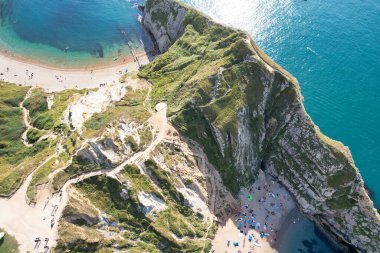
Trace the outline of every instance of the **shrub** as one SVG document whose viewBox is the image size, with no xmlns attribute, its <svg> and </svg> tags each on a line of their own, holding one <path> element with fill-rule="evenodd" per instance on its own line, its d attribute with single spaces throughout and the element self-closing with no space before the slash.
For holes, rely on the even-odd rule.
<svg viewBox="0 0 380 253">
<path fill-rule="evenodd" d="M 27 133 L 27 140 L 29 143 L 33 143 L 37 142 L 42 135 L 43 135 L 43 131 L 41 131 L 37 129 L 31 128 L 33 129 L 29 129 Z"/>
</svg>

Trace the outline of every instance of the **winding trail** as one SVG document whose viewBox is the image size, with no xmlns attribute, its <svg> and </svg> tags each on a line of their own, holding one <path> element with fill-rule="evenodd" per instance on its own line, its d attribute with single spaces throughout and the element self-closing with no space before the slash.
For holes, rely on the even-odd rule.
<svg viewBox="0 0 380 253">
<path fill-rule="evenodd" d="M 21 137 L 23 144 L 27 147 L 32 147 L 33 145 L 27 142 L 27 133 L 29 130 L 29 129 L 33 128 L 30 124 L 28 119 L 29 117 L 29 112 L 23 105 L 26 100 L 31 96 L 32 90 L 34 88 L 30 88 L 26 94 L 23 101 L 21 102 L 19 106 L 22 110 L 23 114 L 23 122 L 26 128 Z"/>
<path fill-rule="evenodd" d="M 46 223 L 48 219 L 46 212 L 41 211 L 41 207 L 44 211 L 43 203 L 39 203 L 33 208 L 28 203 L 26 193 L 27 193 L 27 189 L 36 171 L 43 166 L 51 159 L 52 159 L 58 155 L 55 153 L 50 156 L 33 171 L 26 179 L 21 186 L 12 197 L 8 199 L 4 198 L 0 198 L 0 221 L 1 227 L 14 236 L 20 244 L 19 250 L 22 252 L 32 251 L 34 247 L 34 240 L 38 235 L 39 231 L 44 231 L 44 226 L 48 226 Z"/>
<path fill-rule="evenodd" d="M 96 171 L 85 174 L 69 180 L 65 184 L 62 189 L 61 193 L 48 198 L 44 202 L 40 201 L 33 207 L 29 206 L 26 201 L 26 193 L 28 186 L 32 179 L 34 172 L 57 154 L 56 153 L 50 157 L 29 175 L 18 191 L 9 199 L 0 199 L 0 221 L 1 227 L 14 236 L 20 244 L 19 248 L 20 252 L 39 252 L 44 251 L 45 241 L 45 237 L 49 239 L 47 244 L 50 248 L 55 245 L 58 234 L 58 228 L 57 224 L 62 214 L 63 209 L 67 205 L 69 198 L 67 189 L 73 184 L 94 176 L 105 174 L 113 178 L 128 164 L 134 163 L 150 154 L 159 143 L 166 137 L 168 127 L 167 116 L 166 118 L 167 107 L 165 103 L 161 103 L 156 106 L 156 111 L 149 120 L 157 132 L 155 140 L 144 150 L 135 154 L 131 157 L 115 168 Z M 40 246 L 36 248 L 35 237 L 40 237 L 42 241 Z"/>
</svg>

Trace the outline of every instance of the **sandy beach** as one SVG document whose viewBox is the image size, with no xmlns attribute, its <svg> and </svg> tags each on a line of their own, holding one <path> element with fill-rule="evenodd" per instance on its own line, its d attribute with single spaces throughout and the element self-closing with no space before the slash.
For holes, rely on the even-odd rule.
<svg viewBox="0 0 380 253">
<path fill-rule="evenodd" d="M 258 179 L 252 186 L 242 190 L 239 197 L 241 202 L 240 210 L 233 210 L 226 222 L 220 226 L 213 242 L 212 252 L 219 253 L 247 253 L 260 252 L 267 253 L 278 252 L 274 246 L 280 236 L 281 227 L 288 218 L 295 206 L 294 201 L 285 188 L 268 176 L 261 172 Z"/>
<path fill-rule="evenodd" d="M 81 69 L 60 69 L 49 66 L 38 65 L 37 63 L 13 56 L 6 55 L 2 53 L 0 55 L 0 80 L 26 86 L 31 86 L 44 88 L 47 91 L 52 92 L 67 89 L 79 89 L 99 87 L 99 84 L 106 83 L 110 84 L 114 83 L 118 83 L 121 75 L 124 74 L 126 69 L 130 72 L 139 70 L 139 66 L 133 57 L 126 57 L 121 60 L 110 63 L 110 65 L 105 65 Z M 151 56 L 149 56 L 145 53 L 140 53 L 136 55 L 140 64 L 144 65 L 150 62 Z"/>
</svg>

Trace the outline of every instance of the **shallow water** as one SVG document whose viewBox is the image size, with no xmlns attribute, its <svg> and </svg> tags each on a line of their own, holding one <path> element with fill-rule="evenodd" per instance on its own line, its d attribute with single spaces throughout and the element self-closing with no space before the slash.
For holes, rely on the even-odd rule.
<svg viewBox="0 0 380 253">
<path fill-rule="evenodd" d="M 378 167 L 380 163 L 380 40 L 380 0 L 367 0 L 363 1 L 351 0 L 342 1 L 336 0 L 327 1 L 317 0 L 233 0 L 184 0 L 189 4 L 207 13 L 214 18 L 220 21 L 242 29 L 248 31 L 261 48 L 271 57 L 295 76 L 299 81 L 305 101 L 306 110 L 315 122 L 327 136 L 342 142 L 350 148 L 354 159 L 366 183 L 375 192 L 375 205 L 380 208 L 380 191 L 380 171 Z M 288 241 L 281 252 L 298 252 L 291 245 L 301 245 L 304 237 L 320 240 L 314 232 L 313 223 L 303 220 L 304 229 L 296 229 L 288 231 Z M 318 245 L 310 252 L 329 252 L 324 248 L 318 249 Z"/>
<path fill-rule="evenodd" d="M 139 12 L 136 4 L 142 4 L 144 0 L 48 0 L 0 0 L 0 48 L 9 52 L 36 60 L 41 63 L 53 65 L 59 67 L 71 68 L 104 64 L 111 62 L 115 59 L 131 55 L 131 49 L 137 52 L 150 51 L 153 47 L 149 37 L 138 21 Z M 128 46 L 126 42 L 130 42 L 131 48 Z"/>
<path fill-rule="evenodd" d="M 320 232 L 313 223 L 307 220 L 301 213 L 297 211 L 293 216 L 292 219 L 287 222 L 286 227 L 281 230 L 281 241 L 278 242 L 276 246 L 281 253 L 297 253 L 295 252 L 304 253 L 343 253 L 334 248 L 328 240 L 325 235 Z"/>
</svg>

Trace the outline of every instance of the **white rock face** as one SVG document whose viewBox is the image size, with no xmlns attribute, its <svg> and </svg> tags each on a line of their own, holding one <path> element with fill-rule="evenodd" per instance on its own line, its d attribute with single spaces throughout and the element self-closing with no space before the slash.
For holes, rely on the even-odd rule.
<svg viewBox="0 0 380 253">
<path fill-rule="evenodd" d="M 258 160 L 257 153 L 254 149 L 253 141 L 251 137 L 251 133 L 249 127 L 248 118 L 247 116 L 248 112 L 248 108 L 243 108 L 243 110 L 238 113 L 238 132 L 236 148 L 234 150 L 234 158 L 236 159 L 235 166 L 237 168 L 239 168 L 239 171 L 244 174 L 248 171 L 257 166 L 256 165 Z"/>
<path fill-rule="evenodd" d="M 167 208 L 166 207 L 164 200 L 158 197 L 153 194 L 146 193 L 142 191 L 138 193 L 138 199 L 140 203 L 140 204 L 144 206 L 144 210 L 143 210 L 145 215 L 152 214 L 153 212 L 157 213 Z"/>
<path fill-rule="evenodd" d="M 143 18 L 143 24 L 152 34 L 157 43 L 160 52 L 166 52 L 171 45 L 179 36 L 183 31 L 182 22 L 186 12 L 185 8 L 183 8 L 177 3 L 173 3 L 172 0 L 162 1 L 156 4 L 150 9 L 146 8 Z M 155 14 L 162 13 L 163 9 L 165 13 L 170 10 L 167 20 L 166 24 L 161 23 L 159 20 L 154 20 Z"/>
<path fill-rule="evenodd" d="M 54 103 L 54 95 L 50 95 L 48 96 L 47 97 L 47 101 L 49 111 L 52 107 Z"/>
<path fill-rule="evenodd" d="M 119 101 L 123 98 L 126 93 L 126 88 L 124 84 L 116 84 L 112 85 L 101 86 L 98 90 L 89 92 L 73 104 L 65 111 L 64 116 L 65 123 L 67 123 L 72 127 L 80 132 L 82 131 L 82 128 L 85 121 L 90 118 L 93 114 L 102 112 L 113 102 Z"/>
<path fill-rule="evenodd" d="M 128 200 L 129 198 L 128 190 L 126 189 L 122 189 L 121 193 L 120 191 L 120 195 L 124 200 Z"/>
<path fill-rule="evenodd" d="M 203 217 L 209 217 L 211 214 L 209 208 L 206 203 L 202 200 L 196 192 L 190 189 L 185 187 L 186 188 L 182 188 L 178 189 L 183 195 L 185 198 L 189 207 L 191 208 L 196 212 L 202 213 Z"/>
</svg>

